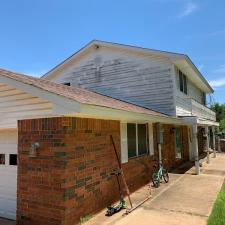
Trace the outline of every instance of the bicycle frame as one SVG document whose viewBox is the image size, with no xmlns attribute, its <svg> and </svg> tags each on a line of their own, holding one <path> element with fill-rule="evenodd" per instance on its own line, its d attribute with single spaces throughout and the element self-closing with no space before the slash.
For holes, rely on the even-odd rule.
<svg viewBox="0 0 225 225">
<path fill-rule="evenodd" d="M 163 166 L 162 162 L 161 161 L 159 164 L 159 169 L 153 173 L 152 178 L 153 183 L 155 187 L 158 187 L 159 186 L 162 179 L 162 177 L 167 184 L 169 181 L 169 176 L 167 171 Z"/>
<path fill-rule="evenodd" d="M 160 180 L 163 174 L 163 169 L 164 169 L 161 163 L 160 162 L 159 169 L 156 173 L 157 175 L 157 179 Z"/>
</svg>

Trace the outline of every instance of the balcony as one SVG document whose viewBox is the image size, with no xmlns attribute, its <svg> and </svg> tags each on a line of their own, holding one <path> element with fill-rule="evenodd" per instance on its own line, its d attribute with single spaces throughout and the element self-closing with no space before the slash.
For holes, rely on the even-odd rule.
<svg viewBox="0 0 225 225">
<path fill-rule="evenodd" d="M 216 113 L 209 108 L 203 105 L 192 99 L 191 98 L 192 114 L 192 115 L 202 118 L 214 121 L 216 121 Z"/>
<path fill-rule="evenodd" d="M 189 98 L 179 98 L 178 96 L 176 104 L 176 112 L 177 116 L 196 116 L 199 118 L 205 119 L 213 121 L 216 121 L 216 113 L 207 107 L 201 104 L 193 99 Z"/>
</svg>

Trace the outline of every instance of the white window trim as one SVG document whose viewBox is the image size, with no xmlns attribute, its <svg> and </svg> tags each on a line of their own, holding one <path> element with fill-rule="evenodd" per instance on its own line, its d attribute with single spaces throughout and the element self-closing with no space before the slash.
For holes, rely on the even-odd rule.
<svg viewBox="0 0 225 225">
<path fill-rule="evenodd" d="M 153 131 L 154 133 L 153 128 L 153 124 L 152 123 L 148 123 L 148 129 L 149 135 L 148 133 L 149 137 L 149 155 L 152 156 L 154 155 L 154 140 Z"/>
<path fill-rule="evenodd" d="M 136 156 L 133 156 L 136 157 L 141 156 L 139 155 L 138 142 L 138 123 L 135 123 L 136 131 Z M 132 157 L 130 157 L 130 158 L 134 158 Z M 128 150 L 129 152 L 129 149 Z M 128 158 L 129 158 L 129 157 L 128 157 Z"/>
<path fill-rule="evenodd" d="M 120 125 L 120 132 L 121 148 L 121 163 L 125 163 L 128 162 L 128 150 L 127 135 L 127 123 L 121 122 Z"/>
<path fill-rule="evenodd" d="M 154 145 L 153 128 L 153 124 L 148 122 L 149 123 L 143 123 L 131 121 L 127 122 L 121 122 L 120 125 L 121 146 L 121 162 L 124 163 L 128 162 L 128 160 L 134 158 L 149 154 L 151 156 L 155 155 L 154 154 Z M 127 129 L 127 125 L 128 123 L 132 123 L 135 124 L 136 128 L 136 156 L 128 158 L 128 148 Z M 148 148 L 146 153 L 142 154 L 138 154 L 138 124 L 145 124 L 147 127 L 146 132 L 146 136 L 148 139 Z"/>
</svg>

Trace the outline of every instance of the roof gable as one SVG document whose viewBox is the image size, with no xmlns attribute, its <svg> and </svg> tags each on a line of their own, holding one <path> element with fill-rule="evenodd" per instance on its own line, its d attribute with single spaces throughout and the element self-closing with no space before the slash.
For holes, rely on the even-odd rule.
<svg viewBox="0 0 225 225">
<path fill-rule="evenodd" d="M 192 81 L 197 83 L 202 90 L 207 93 L 212 93 L 213 91 L 212 87 L 210 86 L 208 82 L 194 64 L 188 56 L 184 54 L 171 52 L 152 49 L 133 46 L 103 41 L 95 40 L 94 40 L 90 42 L 85 46 L 63 61 L 48 72 L 44 75 L 43 74 L 42 78 L 50 79 L 55 76 L 56 73 L 60 70 L 61 70 L 68 65 L 81 57 L 87 53 L 91 50 L 100 48 L 101 47 L 105 47 L 110 48 L 116 50 L 124 50 L 131 53 L 135 53 L 142 54 L 147 56 L 150 55 L 154 55 L 158 57 L 163 57 L 167 59 L 172 63 L 178 67 L 182 67 L 182 65 L 183 65 L 190 70 L 187 71 L 191 73 L 190 77 Z"/>
</svg>

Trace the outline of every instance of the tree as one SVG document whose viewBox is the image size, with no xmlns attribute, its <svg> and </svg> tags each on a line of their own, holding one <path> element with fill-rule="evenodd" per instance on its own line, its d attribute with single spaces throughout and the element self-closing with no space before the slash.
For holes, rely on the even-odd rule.
<svg viewBox="0 0 225 225">
<path fill-rule="evenodd" d="M 215 103 L 211 108 L 212 110 L 216 112 L 216 119 L 219 123 L 222 119 L 225 119 L 225 104 L 223 104 Z"/>
<path fill-rule="evenodd" d="M 224 132 L 225 132 L 225 118 L 223 118 L 220 122 L 220 130 Z"/>
</svg>

